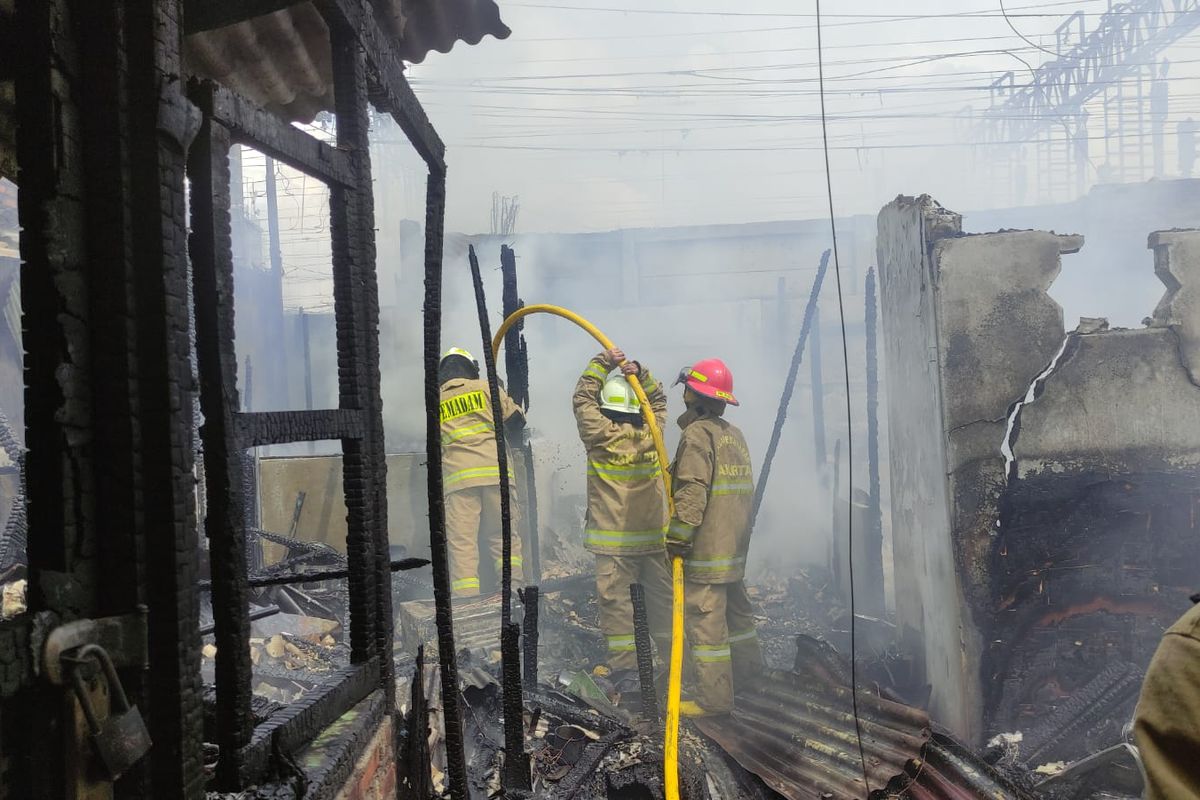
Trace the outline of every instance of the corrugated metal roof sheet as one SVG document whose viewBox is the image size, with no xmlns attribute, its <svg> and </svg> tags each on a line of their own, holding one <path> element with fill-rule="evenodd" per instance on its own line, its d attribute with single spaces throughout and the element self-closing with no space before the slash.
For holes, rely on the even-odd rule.
<svg viewBox="0 0 1200 800">
<path fill-rule="evenodd" d="M 886 699 L 860 687 L 858 694 L 858 710 L 863 749 L 860 757 L 850 690 L 838 665 L 823 657 L 802 672 L 771 671 L 738 694 L 732 715 L 696 720 L 697 727 L 739 763 L 788 800 L 848 800 L 852 798 L 910 797 L 914 800 L 964 800 L 968 798 L 993 798 L 997 800 L 1024 800 L 1028 798 L 974 755 L 945 737 L 932 734 L 929 716 L 922 710 Z M 864 759 L 868 781 L 862 777 Z"/>
<path fill-rule="evenodd" d="M 818 800 L 866 797 L 868 793 L 859 754 L 850 691 L 823 676 L 771 671 L 749 689 L 738 693 L 733 715 L 698 720 L 697 726 L 744 767 L 764 780 L 770 787 L 789 800 Z M 860 691 L 858 703 L 867 775 L 872 790 L 879 790 L 904 777 L 906 764 L 920 757 L 931 733 L 925 712 Z"/>
<path fill-rule="evenodd" d="M 397 54 L 405 61 L 421 63 L 431 50 L 447 54 L 459 40 L 474 46 L 489 34 L 500 40 L 507 38 L 512 31 L 501 21 L 499 9 L 493 0 L 375 0 L 378 19 L 385 30 L 398 41 Z"/>
<path fill-rule="evenodd" d="M 332 70 L 328 27 L 313 5 L 307 2 L 241 22 L 188 35 L 184 43 L 185 64 L 192 74 L 217 81 L 289 120 L 309 122 L 320 112 L 333 109 Z M 379 26 L 393 41 L 400 59 L 420 63 L 430 51 L 448 52 L 458 40 L 476 45 L 487 34 L 503 39 L 512 33 L 502 21 L 494 0 L 374 0 L 375 14 Z"/>
</svg>

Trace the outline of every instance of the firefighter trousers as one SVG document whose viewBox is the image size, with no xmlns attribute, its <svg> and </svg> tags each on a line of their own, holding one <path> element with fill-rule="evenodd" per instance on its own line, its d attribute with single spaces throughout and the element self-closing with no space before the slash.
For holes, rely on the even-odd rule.
<svg viewBox="0 0 1200 800">
<path fill-rule="evenodd" d="M 690 649 L 695 684 L 694 691 L 696 703 L 711 713 L 726 713 L 732 710 L 735 678 L 744 682 L 761 672 L 763 664 L 751 605 L 743 581 L 733 583 L 714 584 L 685 581 L 685 631 Z"/>
<path fill-rule="evenodd" d="M 452 593 L 456 596 L 476 596 L 480 595 L 479 554 L 481 533 L 486 538 L 498 580 L 502 569 L 502 530 L 500 508 L 500 486 L 492 485 L 461 489 L 445 495 L 446 532 Z M 511 564 L 513 583 L 523 582 L 518 504 L 514 492 L 511 496 L 512 534 Z"/>
<path fill-rule="evenodd" d="M 649 630 L 661 658 L 664 662 L 670 653 L 672 588 L 665 551 L 641 555 L 619 556 L 596 554 L 596 578 L 600 628 L 607 641 L 608 665 L 615 670 L 633 669 L 637 667 L 632 604 L 629 592 L 630 585 L 636 582 L 644 587 Z"/>
</svg>

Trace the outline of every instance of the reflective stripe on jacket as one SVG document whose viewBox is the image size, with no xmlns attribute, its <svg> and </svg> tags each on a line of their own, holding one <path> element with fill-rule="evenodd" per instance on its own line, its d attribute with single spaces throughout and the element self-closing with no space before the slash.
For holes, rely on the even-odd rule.
<svg viewBox="0 0 1200 800">
<path fill-rule="evenodd" d="M 454 378 L 443 383 L 440 388 L 440 408 L 443 478 L 444 491 L 448 493 L 479 486 L 493 486 L 499 483 L 495 431 L 487 381 L 482 379 Z M 503 389 L 499 389 L 504 421 L 522 413 Z M 509 481 L 514 481 L 510 460 Z"/>
<path fill-rule="evenodd" d="M 682 431 L 675 461 L 671 468 L 675 517 L 670 521 L 667 539 L 692 545 L 684 561 L 686 580 L 702 583 L 729 583 L 743 579 L 749 540 L 749 522 L 754 489 L 750 457 L 743 434 L 738 428 L 699 404 L 681 416 L 678 422 Z"/>
<path fill-rule="evenodd" d="M 579 435 L 587 450 L 587 491 L 588 501 L 584 545 L 591 552 L 615 556 L 661 552 L 664 548 L 664 531 L 667 519 L 660 466 L 649 427 L 611 421 L 600 411 L 599 396 L 610 368 L 606 354 L 599 354 L 590 361 L 576 384 L 573 403 Z M 660 426 L 664 424 L 667 405 L 664 389 L 644 367 L 638 375 Z"/>
</svg>

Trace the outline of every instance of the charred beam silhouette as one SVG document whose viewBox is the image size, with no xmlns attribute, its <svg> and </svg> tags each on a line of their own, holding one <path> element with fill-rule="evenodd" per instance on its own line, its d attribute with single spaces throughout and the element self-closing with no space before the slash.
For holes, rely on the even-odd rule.
<svg viewBox="0 0 1200 800">
<path fill-rule="evenodd" d="M 812 324 L 819 296 L 828 265 L 831 250 L 826 250 L 822 255 L 803 318 L 800 335 L 792 357 L 777 413 L 776 419 L 755 492 L 750 524 L 752 530 L 756 520 L 781 436 L 782 427 L 787 415 L 787 411 L 793 393 L 798 371 Z"/>
<path fill-rule="evenodd" d="M 526 688 L 533 688 L 537 685 L 538 663 L 538 651 L 539 629 L 538 625 L 539 605 L 539 588 L 535 586 L 530 586 L 518 591 L 524 608 L 523 629 L 523 677 Z"/>
<path fill-rule="evenodd" d="M 506 755 L 505 764 L 506 786 L 516 789 L 528 789 L 528 768 L 521 772 L 521 764 L 524 760 L 522 706 L 519 657 L 519 626 L 511 624 L 512 545 L 511 492 L 505 432 L 495 361 L 491 347 L 492 338 L 479 264 L 473 246 L 469 246 L 468 253 L 480 326 L 485 367 L 494 419 L 500 492 L 502 544 L 501 605 L 501 661 Z"/>
<path fill-rule="evenodd" d="M 641 584 L 633 583 L 629 587 L 633 613 L 634 636 L 643 716 L 655 722 L 659 719 L 659 711 L 655 689 L 652 651 L 644 589 Z"/>
<path fill-rule="evenodd" d="M 425 261 L 424 348 L 427 476 L 432 567 L 439 664 L 449 791 L 452 800 L 469 800 L 460 708 L 445 523 L 440 426 L 440 388 L 438 377 L 441 342 L 441 308 L 442 250 L 446 186 L 444 172 L 431 170 L 427 183 Z"/>
<path fill-rule="evenodd" d="M 528 356 L 526 340 L 522 334 L 524 323 L 522 319 L 507 332 L 505 340 L 505 359 L 509 393 L 514 402 L 527 411 L 530 405 Z M 540 582 L 540 535 L 534 461 L 531 443 L 527 435 L 522 435 L 518 448 L 522 452 L 527 497 L 526 514 L 529 529 L 527 555 L 529 561 L 529 580 L 535 583 Z M 506 318 L 525 305 L 518 295 L 515 254 L 512 248 L 502 244 L 501 250 L 502 294 L 502 315 Z"/>
</svg>

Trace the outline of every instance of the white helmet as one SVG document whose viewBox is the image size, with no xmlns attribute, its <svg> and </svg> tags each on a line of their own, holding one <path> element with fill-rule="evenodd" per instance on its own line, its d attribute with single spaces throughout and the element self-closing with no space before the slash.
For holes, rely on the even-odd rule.
<svg viewBox="0 0 1200 800">
<path fill-rule="evenodd" d="M 454 357 L 459 357 L 464 359 L 471 364 L 477 369 L 479 368 L 479 363 L 469 351 L 458 347 L 450 347 L 441 357 L 440 362 L 444 362 L 448 359 Z"/>
<path fill-rule="evenodd" d="M 634 414 L 640 413 L 640 403 L 633 389 L 624 376 L 618 373 L 608 378 L 601 389 L 600 406 L 603 409 L 621 413 Z"/>
</svg>

